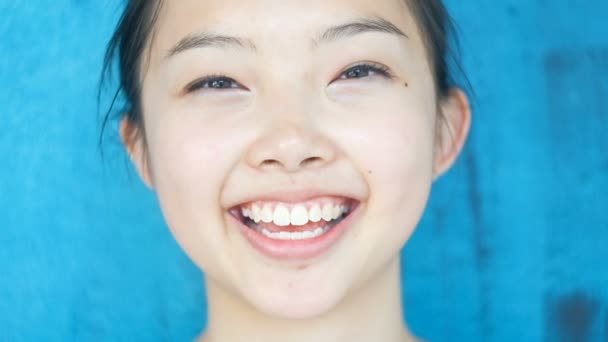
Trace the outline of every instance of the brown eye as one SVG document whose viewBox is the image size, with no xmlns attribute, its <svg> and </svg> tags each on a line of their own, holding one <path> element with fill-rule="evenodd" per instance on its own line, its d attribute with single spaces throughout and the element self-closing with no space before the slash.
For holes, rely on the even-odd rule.
<svg viewBox="0 0 608 342">
<path fill-rule="evenodd" d="M 357 68 L 349 70 L 344 76 L 346 77 L 344 78 L 356 78 L 365 77 L 369 76 L 370 72 L 370 70 L 366 68 L 357 67 Z"/>
<path fill-rule="evenodd" d="M 209 76 L 195 82 L 186 88 L 189 93 L 200 89 L 210 89 L 217 90 L 234 89 L 243 88 L 238 84 L 239 83 L 228 77 L 222 76 Z"/>
<path fill-rule="evenodd" d="M 370 64 L 361 64 L 352 67 L 343 72 L 338 79 L 355 79 L 364 78 L 376 75 L 379 75 L 384 77 L 391 78 L 391 76 L 387 68 L 383 66 Z"/>
</svg>

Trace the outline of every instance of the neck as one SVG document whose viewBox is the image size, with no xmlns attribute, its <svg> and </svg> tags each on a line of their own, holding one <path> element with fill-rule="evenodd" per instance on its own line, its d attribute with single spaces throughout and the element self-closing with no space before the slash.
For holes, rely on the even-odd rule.
<svg viewBox="0 0 608 342">
<path fill-rule="evenodd" d="M 351 293 L 336 307 L 320 316 L 309 320 L 289 321 L 262 314 L 212 281 L 207 279 L 207 293 L 209 301 L 209 316 L 208 327 L 200 342 L 246 341 L 250 342 L 263 341 L 273 342 L 284 341 L 302 342 L 307 341 L 375 341 L 402 342 L 415 340 L 405 326 L 402 307 L 399 256 L 389 266 L 360 289 Z"/>
</svg>

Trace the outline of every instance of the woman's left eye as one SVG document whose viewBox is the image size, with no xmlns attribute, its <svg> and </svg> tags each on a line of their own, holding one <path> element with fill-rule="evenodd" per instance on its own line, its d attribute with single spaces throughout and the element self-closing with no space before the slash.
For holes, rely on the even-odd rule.
<svg viewBox="0 0 608 342">
<path fill-rule="evenodd" d="M 366 63 L 353 66 L 344 71 L 337 79 L 343 80 L 352 79 L 357 79 L 369 77 L 376 75 L 379 75 L 388 78 L 393 78 L 388 68 L 382 65 L 372 64 L 368 64 Z"/>
</svg>

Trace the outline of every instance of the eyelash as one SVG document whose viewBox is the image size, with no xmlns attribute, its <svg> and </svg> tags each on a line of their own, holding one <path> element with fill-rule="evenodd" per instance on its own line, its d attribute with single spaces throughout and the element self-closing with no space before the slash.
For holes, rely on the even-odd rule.
<svg viewBox="0 0 608 342">
<path fill-rule="evenodd" d="M 370 77 L 369 73 L 374 73 L 389 79 L 393 79 L 393 76 L 390 72 L 389 68 L 383 65 L 374 63 L 362 63 L 351 67 L 342 72 L 335 80 L 341 80 L 356 79 Z M 188 93 L 196 91 L 200 89 L 209 89 L 218 90 L 239 88 L 240 86 L 237 81 L 223 75 L 216 74 L 212 74 L 196 81 L 186 87 L 186 92 Z M 355 72 L 365 75 L 358 77 L 348 77 L 349 74 Z M 231 86 L 227 87 L 222 87 L 222 85 L 227 83 Z M 214 82 L 221 87 L 213 86 Z M 215 82 L 220 82 L 219 84 Z"/>
<path fill-rule="evenodd" d="M 216 74 L 212 74 L 196 81 L 186 87 L 187 93 L 192 92 L 201 89 L 231 89 L 236 87 L 230 87 L 222 88 L 212 87 L 211 85 L 215 82 L 225 82 L 229 83 L 238 84 L 237 82 L 230 78 L 223 75 Z"/>
<path fill-rule="evenodd" d="M 376 73 L 384 77 L 391 79 L 394 78 L 390 72 L 389 68 L 383 65 L 374 63 L 362 63 L 351 67 L 343 71 L 337 79 L 353 79 L 351 78 L 343 78 L 343 76 L 348 74 L 352 72 L 358 71 L 371 72 Z M 369 76 L 357 77 L 353 78 L 359 78 L 370 77 Z"/>
</svg>

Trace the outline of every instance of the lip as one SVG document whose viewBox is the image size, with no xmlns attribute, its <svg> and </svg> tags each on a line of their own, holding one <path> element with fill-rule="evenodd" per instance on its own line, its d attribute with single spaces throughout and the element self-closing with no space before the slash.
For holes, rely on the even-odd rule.
<svg viewBox="0 0 608 342">
<path fill-rule="evenodd" d="M 242 205 L 246 203 L 254 202 L 258 201 L 262 202 L 266 201 L 277 202 L 281 202 L 287 204 L 295 204 L 310 201 L 322 197 L 339 197 L 353 199 L 360 202 L 361 201 L 360 197 L 350 193 L 330 193 L 326 190 L 307 189 L 307 190 L 285 192 L 285 191 L 268 192 L 258 195 L 253 195 L 248 197 L 242 198 L 238 202 L 225 206 L 228 208 L 234 208 Z"/>
<path fill-rule="evenodd" d="M 234 222 L 240 232 L 250 245 L 256 250 L 267 257 L 277 260 L 285 261 L 302 260 L 307 260 L 315 258 L 323 254 L 333 247 L 342 238 L 352 225 L 354 220 L 357 218 L 361 208 L 361 203 L 355 200 L 354 205 L 349 214 L 336 225 L 324 234 L 314 238 L 301 240 L 278 240 L 269 238 L 245 225 L 240 219 L 228 213 L 228 215 Z"/>
</svg>

